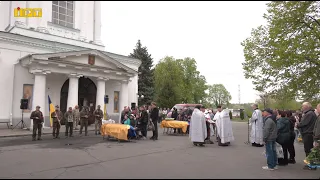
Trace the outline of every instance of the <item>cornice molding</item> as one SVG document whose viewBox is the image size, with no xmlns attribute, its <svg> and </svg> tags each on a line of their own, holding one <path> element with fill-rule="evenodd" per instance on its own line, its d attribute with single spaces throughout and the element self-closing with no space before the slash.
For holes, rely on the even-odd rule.
<svg viewBox="0 0 320 180">
<path fill-rule="evenodd" d="M 29 47 L 38 47 L 38 48 L 54 50 L 59 51 L 72 51 L 77 50 L 79 49 L 64 48 L 60 46 L 52 45 L 51 45 L 44 43 L 37 42 L 37 40 L 33 41 L 27 41 L 19 39 L 6 37 L 0 37 L 0 41 L 16 44 L 17 44 Z"/>
</svg>

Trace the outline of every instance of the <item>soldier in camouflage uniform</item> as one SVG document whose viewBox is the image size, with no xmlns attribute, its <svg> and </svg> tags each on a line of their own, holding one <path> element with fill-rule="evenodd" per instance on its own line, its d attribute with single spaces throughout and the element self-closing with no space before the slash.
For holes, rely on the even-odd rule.
<svg viewBox="0 0 320 180">
<path fill-rule="evenodd" d="M 80 113 L 78 105 L 76 105 L 73 111 L 74 115 L 73 113 L 74 122 L 73 120 L 74 123 L 73 126 L 75 130 L 79 129 L 77 128 L 80 121 Z"/>
<path fill-rule="evenodd" d="M 85 128 L 85 136 L 89 135 L 88 134 L 87 127 L 88 129 L 89 113 L 89 108 L 87 106 L 83 106 L 83 107 L 80 113 L 80 135 L 82 135 L 82 131 L 84 126 Z"/>
<path fill-rule="evenodd" d="M 74 121 L 73 123 L 74 118 L 73 117 L 74 113 L 73 112 L 72 107 L 69 107 L 67 112 L 66 112 L 64 116 L 65 120 L 65 125 L 66 129 L 65 134 L 66 138 L 68 137 L 68 133 L 70 130 L 70 132 L 69 136 L 72 137 L 73 137 L 73 125 Z"/>
<path fill-rule="evenodd" d="M 33 130 L 32 141 L 35 141 L 36 139 L 36 133 L 38 129 L 38 140 L 43 140 L 41 139 L 42 129 L 43 118 L 43 114 L 40 110 L 40 106 L 36 106 L 36 110 L 31 113 L 30 118 L 31 119 L 33 119 Z"/>
<path fill-rule="evenodd" d="M 100 109 L 101 107 L 102 106 L 98 105 L 96 110 L 95 110 L 93 114 L 95 117 L 95 135 L 100 134 L 101 124 L 102 126 L 103 111 Z M 96 129 L 99 128 L 99 131 Z"/>
<path fill-rule="evenodd" d="M 59 106 L 57 106 L 59 105 L 55 106 L 55 112 L 53 112 L 52 111 L 51 116 L 53 120 L 53 139 L 60 138 L 59 135 L 61 125 L 60 121 L 63 119 L 63 115 L 61 111 L 59 110 Z"/>
</svg>

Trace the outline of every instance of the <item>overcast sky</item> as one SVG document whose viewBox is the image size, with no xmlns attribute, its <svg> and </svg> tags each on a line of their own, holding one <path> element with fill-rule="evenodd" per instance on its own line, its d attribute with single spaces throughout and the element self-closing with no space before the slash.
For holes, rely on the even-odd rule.
<svg viewBox="0 0 320 180">
<path fill-rule="evenodd" d="M 245 1 L 233 2 L 229 1 L 223 2 L 212 1 L 192 2 L 154 1 L 146 2 L 139 1 L 133 2 L 117 1 L 101 1 L 102 11 L 102 41 L 106 47 L 106 51 L 125 55 L 129 55 L 133 50 L 139 38 L 143 46 L 146 46 L 153 59 L 155 65 L 161 59 L 167 56 L 172 56 L 175 58 L 180 58 L 191 57 L 196 59 L 199 72 L 206 77 L 208 84 L 213 84 L 222 83 L 231 94 L 232 98 L 231 103 L 239 103 L 238 86 L 240 84 L 241 103 L 254 102 L 257 97 L 257 92 L 253 90 L 253 86 L 251 80 L 246 80 L 244 77 L 241 63 L 244 62 L 243 48 L 240 44 L 244 39 L 250 36 L 251 29 L 266 23 L 262 17 L 266 10 L 266 2 L 243 2 Z"/>
</svg>

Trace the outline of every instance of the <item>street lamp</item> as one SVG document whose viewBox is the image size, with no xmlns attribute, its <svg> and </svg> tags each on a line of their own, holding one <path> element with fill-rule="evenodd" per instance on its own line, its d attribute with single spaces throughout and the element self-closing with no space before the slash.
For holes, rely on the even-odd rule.
<svg viewBox="0 0 320 180">
<path fill-rule="evenodd" d="M 202 104 L 202 100 L 198 101 L 201 103 L 199 104 Z"/>
<path fill-rule="evenodd" d="M 140 96 L 137 92 L 137 107 L 138 105 L 139 99 L 141 101 L 144 97 L 145 96 L 141 94 Z"/>
<path fill-rule="evenodd" d="M 144 97 L 144 95 L 141 95 L 137 94 L 137 98 L 139 99 L 143 99 Z"/>
</svg>

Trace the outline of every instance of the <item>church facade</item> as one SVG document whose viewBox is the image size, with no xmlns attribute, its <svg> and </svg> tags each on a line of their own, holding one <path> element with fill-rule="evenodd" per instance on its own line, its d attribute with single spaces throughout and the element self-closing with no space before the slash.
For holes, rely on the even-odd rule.
<svg viewBox="0 0 320 180">
<path fill-rule="evenodd" d="M 49 102 L 48 97 L 50 97 L 52 104 L 60 106 L 61 111 L 65 112 L 69 108 L 77 105 L 81 107 L 85 105 L 95 108 L 99 105 L 103 108 L 105 94 L 110 98 L 107 107 L 107 112 L 110 118 L 117 120 L 124 106 L 129 106 L 133 103 L 137 104 L 138 82 L 138 71 L 141 61 L 127 56 L 107 52 L 101 40 L 101 6 L 100 1 L 2 1 L 0 5 L 0 54 L 0 100 L 0 122 L 9 122 L 14 126 L 21 120 L 22 115 L 27 126 L 32 125 L 29 119 L 31 110 L 32 112 L 38 104 L 45 117 L 45 127 L 50 126 L 49 117 Z M 20 10 L 26 8 L 40 8 L 42 12 L 41 17 L 16 17 L 18 6 Z M 28 109 L 20 110 L 20 99 L 28 99 Z"/>
</svg>

